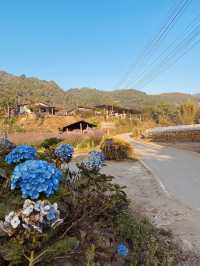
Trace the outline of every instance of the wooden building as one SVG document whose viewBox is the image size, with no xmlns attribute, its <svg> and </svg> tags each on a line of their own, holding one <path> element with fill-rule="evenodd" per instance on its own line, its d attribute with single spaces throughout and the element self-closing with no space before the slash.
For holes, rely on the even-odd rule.
<svg viewBox="0 0 200 266">
<path fill-rule="evenodd" d="M 130 109 L 116 106 L 110 105 L 98 105 L 94 107 L 96 108 L 96 113 L 98 110 L 101 111 L 107 118 L 111 117 L 128 118 L 133 119 L 137 119 L 141 120 L 142 116 L 142 112 L 138 110 L 134 109 Z"/>
<path fill-rule="evenodd" d="M 61 129 L 60 130 L 60 131 L 64 132 L 75 131 L 73 130 L 78 130 L 82 132 L 86 130 L 91 129 L 96 127 L 97 126 L 91 123 L 89 123 L 83 120 L 80 120 L 73 123 L 70 123 L 66 125 Z"/>
<path fill-rule="evenodd" d="M 30 106 L 31 111 L 35 113 L 43 113 L 51 115 L 55 115 L 57 110 L 58 109 L 54 106 L 49 105 L 44 103 L 38 102 L 40 103 L 36 103 Z"/>
<path fill-rule="evenodd" d="M 29 114 L 33 113 L 38 114 L 38 113 L 40 114 L 51 115 L 55 115 L 58 110 L 58 108 L 54 106 L 51 106 L 45 103 L 39 102 L 37 103 L 32 103 L 28 104 L 28 103 L 23 104 L 19 104 L 17 107 L 17 114 Z"/>
<path fill-rule="evenodd" d="M 95 108 L 93 107 L 82 106 L 79 106 L 75 107 L 67 111 L 67 115 L 76 115 L 91 114 L 95 114 Z"/>
</svg>

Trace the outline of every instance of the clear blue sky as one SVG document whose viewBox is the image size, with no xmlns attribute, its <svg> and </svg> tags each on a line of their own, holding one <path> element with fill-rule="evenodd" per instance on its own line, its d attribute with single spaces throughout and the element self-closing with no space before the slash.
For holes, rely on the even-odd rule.
<svg viewBox="0 0 200 266">
<path fill-rule="evenodd" d="M 34 0 L 28 1 L 22 0 L 14 1 L 8 0 L 1 2 L 0 17 L 0 69 L 16 74 L 24 74 L 37 77 L 41 79 L 54 80 L 64 89 L 86 86 L 101 89 L 110 89 L 122 78 L 144 46 L 154 34 L 165 17 L 169 9 L 176 0 L 72 0 Z M 196 93 L 200 92 L 200 43 L 174 67 L 144 88 L 145 92 L 154 93 L 173 91 L 178 91 Z M 181 34 L 185 25 L 200 11 L 200 0 L 194 0 L 168 38 L 168 43 Z"/>
</svg>

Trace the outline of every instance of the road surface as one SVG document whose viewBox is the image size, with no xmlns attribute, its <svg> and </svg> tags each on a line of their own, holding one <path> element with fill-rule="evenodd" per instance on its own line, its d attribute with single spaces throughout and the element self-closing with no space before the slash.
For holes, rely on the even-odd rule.
<svg viewBox="0 0 200 266">
<path fill-rule="evenodd" d="M 133 145 L 136 152 L 146 167 L 150 170 L 157 180 L 159 184 L 168 197 L 173 197 L 195 210 L 200 210 L 200 154 L 184 150 L 178 149 L 171 147 L 139 141 L 133 140 L 128 134 L 124 134 L 123 138 L 129 141 Z"/>
</svg>

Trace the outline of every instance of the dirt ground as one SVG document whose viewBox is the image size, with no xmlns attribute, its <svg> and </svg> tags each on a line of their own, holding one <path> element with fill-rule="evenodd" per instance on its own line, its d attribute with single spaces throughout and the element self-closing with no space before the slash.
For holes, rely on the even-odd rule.
<svg viewBox="0 0 200 266">
<path fill-rule="evenodd" d="M 107 166 L 103 168 L 102 172 L 109 174 L 115 177 L 115 181 L 121 185 L 125 185 L 128 196 L 131 201 L 132 207 L 137 209 L 141 214 L 147 216 L 155 226 L 163 228 L 172 231 L 176 241 L 182 249 L 185 256 L 185 263 L 179 265 L 200 266 L 200 213 L 194 211 L 173 198 L 169 198 L 163 192 L 156 180 L 148 170 L 138 161 L 129 161 L 119 162 L 107 162 Z"/>
</svg>

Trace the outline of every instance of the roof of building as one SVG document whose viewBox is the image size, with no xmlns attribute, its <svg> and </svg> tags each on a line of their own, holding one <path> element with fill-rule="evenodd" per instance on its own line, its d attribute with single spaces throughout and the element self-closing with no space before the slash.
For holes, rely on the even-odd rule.
<svg viewBox="0 0 200 266">
<path fill-rule="evenodd" d="M 53 106 L 46 103 L 40 102 L 28 102 L 30 103 L 26 102 L 24 103 L 19 103 L 18 106 L 28 106 L 26 105 L 31 106 L 37 107 L 52 108 L 56 106 Z"/>
<path fill-rule="evenodd" d="M 91 110 L 95 110 L 95 107 L 81 106 L 77 106 L 72 108 L 71 108 L 66 111 L 70 112 L 77 111 L 79 109 L 84 109 Z"/>
<path fill-rule="evenodd" d="M 71 123 L 66 124 L 62 129 L 62 131 L 66 131 L 64 130 L 72 128 L 76 129 L 76 126 L 78 130 L 78 125 L 83 124 L 85 128 L 87 126 L 93 128 L 91 127 L 96 127 L 96 125 L 88 122 L 84 120 L 78 120 L 80 121 L 76 121 Z"/>
<path fill-rule="evenodd" d="M 134 109 L 130 109 L 117 106 L 109 105 L 96 105 L 95 108 L 98 109 L 107 109 L 107 110 L 116 112 L 120 113 L 127 112 L 125 113 L 137 114 L 141 114 L 141 111 Z"/>
</svg>

